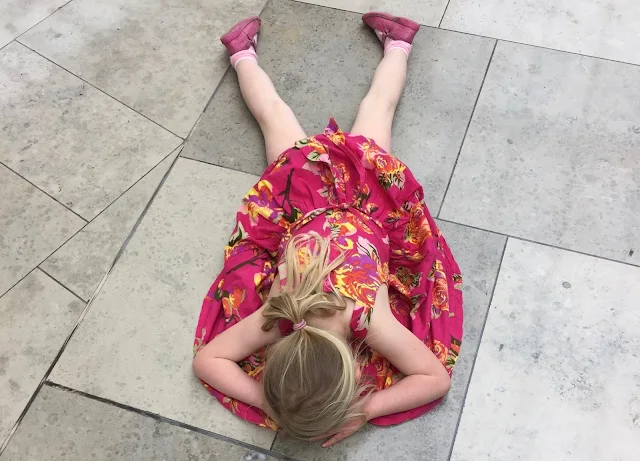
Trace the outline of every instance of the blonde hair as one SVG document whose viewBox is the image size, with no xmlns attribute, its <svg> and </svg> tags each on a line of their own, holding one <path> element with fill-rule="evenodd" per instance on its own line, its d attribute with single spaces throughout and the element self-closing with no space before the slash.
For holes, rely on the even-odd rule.
<svg viewBox="0 0 640 461">
<path fill-rule="evenodd" d="M 276 421 L 282 429 L 294 437 L 309 440 L 338 429 L 351 417 L 362 415 L 362 401 L 359 397 L 363 390 L 358 383 L 354 353 L 346 341 L 329 331 L 307 324 L 268 347 L 263 378 L 264 393 L 267 402 L 275 414 Z M 322 238 L 315 232 L 294 236 L 285 249 L 286 281 L 281 293 L 268 299 L 263 310 L 265 321 L 262 330 L 269 331 L 280 319 L 298 324 L 310 316 L 328 317 L 346 309 L 346 301 L 336 293 L 323 293 L 323 281 L 344 259 L 343 255 L 330 262 L 330 240 Z"/>
</svg>

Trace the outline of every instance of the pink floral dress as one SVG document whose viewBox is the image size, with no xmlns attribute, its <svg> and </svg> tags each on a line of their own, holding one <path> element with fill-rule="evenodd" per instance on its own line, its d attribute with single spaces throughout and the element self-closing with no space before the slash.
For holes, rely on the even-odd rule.
<svg viewBox="0 0 640 461">
<path fill-rule="evenodd" d="M 277 272 L 284 274 L 281 259 L 287 243 L 295 234 L 312 231 L 330 237 L 332 255 L 345 254 L 345 260 L 325 281 L 325 290 L 330 291 L 332 286 L 355 303 L 351 327 L 353 339 L 365 339 L 378 288 L 383 282 L 388 285 L 391 309 L 398 320 L 429 347 L 451 374 L 457 359 L 462 337 L 463 318 L 461 284 L 462 280 L 458 266 L 424 203 L 422 188 L 404 164 L 375 144 L 372 139 L 343 133 L 332 118 L 324 134 L 302 140 L 282 154 L 264 173 L 257 184 L 245 195 L 237 214 L 237 224 L 225 251 L 223 268 L 204 300 L 196 332 L 194 354 L 215 336 L 262 307 Z M 402 374 L 377 352 L 367 347 L 363 355 L 362 374 L 382 390 L 402 379 Z M 204 384 L 221 403 L 235 414 L 255 424 L 277 429 L 276 424 L 259 409 L 230 398 Z M 439 403 L 433 402 L 422 407 L 372 420 L 372 424 L 385 425 L 396 424 L 423 414 Z M 264 367 L 264 350 L 259 350 L 239 363 L 249 376 L 259 381 Z"/>
</svg>

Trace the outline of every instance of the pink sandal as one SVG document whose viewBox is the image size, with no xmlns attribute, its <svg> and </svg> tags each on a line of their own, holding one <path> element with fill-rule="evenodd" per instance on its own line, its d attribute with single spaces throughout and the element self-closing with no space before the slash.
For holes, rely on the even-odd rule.
<svg viewBox="0 0 640 461">
<path fill-rule="evenodd" d="M 261 27 L 261 20 L 258 16 L 254 16 L 244 19 L 236 24 L 225 34 L 220 39 L 221 41 L 226 48 L 229 56 L 232 56 L 238 52 L 249 49 L 253 46 L 254 48 L 258 45 L 254 40 Z"/>
<path fill-rule="evenodd" d="M 381 40 L 383 43 L 388 36 L 391 40 L 399 40 L 411 44 L 416 34 L 420 28 L 420 24 L 407 18 L 395 16 L 386 13 L 378 12 L 370 12 L 362 15 L 362 20 L 366 25 L 382 34 Z"/>
</svg>

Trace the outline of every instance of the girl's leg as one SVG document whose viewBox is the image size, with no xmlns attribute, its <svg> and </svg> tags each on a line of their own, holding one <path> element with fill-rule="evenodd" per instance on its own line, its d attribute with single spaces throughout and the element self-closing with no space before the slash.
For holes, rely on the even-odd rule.
<svg viewBox="0 0 640 461">
<path fill-rule="evenodd" d="M 255 16 L 244 19 L 233 26 L 221 39 L 229 54 L 231 63 L 237 73 L 241 91 L 245 102 L 258 123 L 264 136 L 266 154 L 268 165 L 276 160 L 278 156 L 297 141 L 306 137 L 295 116 L 291 110 L 279 96 L 267 74 L 258 66 L 256 50 L 257 36 L 261 26 L 261 19 Z"/>
<path fill-rule="evenodd" d="M 361 135 L 374 139 L 378 145 L 388 152 L 391 152 L 391 134 L 392 124 L 396 108 L 404 87 L 406 79 L 408 55 L 402 49 L 393 49 L 387 52 L 375 71 L 370 89 L 360 105 L 356 120 L 351 130 L 353 134 Z"/>
<path fill-rule="evenodd" d="M 267 161 L 268 165 L 276 160 L 281 153 L 293 146 L 295 142 L 306 137 L 304 132 L 291 109 L 278 95 L 269 77 L 259 66 L 256 61 L 249 59 L 243 59 L 236 64 L 236 70 L 242 95 L 247 106 L 259 124 L 264 137 Z"/>
<path fill-rule="evenodd" d="M 363 15 L 363 22 L 374 30 L 384 47 L 384 57 L 376 69 L 370 89 L 360 105 L 357 117 L 351 132 L 360 135 L 375 139 L 376 143 L 389 152 L 391 148 L 391 129 L 396 108 L 405 85 L 407 72 L 407 62 L 412 48 L 411 44 L 420 27 L 418 23 L 406 18 L 392 16 L 386 13 L 372 12 Z"/>
</svg>

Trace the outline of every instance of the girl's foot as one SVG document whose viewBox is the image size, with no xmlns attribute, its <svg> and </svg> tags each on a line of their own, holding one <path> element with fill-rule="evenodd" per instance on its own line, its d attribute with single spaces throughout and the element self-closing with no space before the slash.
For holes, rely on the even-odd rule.
<svg viewBox="0 0 640 461">
<path fill-rule="evenodd" d="M 385 54 L 393 49 L 400 49 L 408 55 L 410 54 L 413 40 L 421 25 L 407 18 L 394 16 L 386 13 L 378 12 L 371 12 L 363 15 L 362 19 L 365 24 L 374 30 L 384 47 Z"/>
<path fill-rule="evenodd" d="M 225 34 L 220 39 L 226 48 L 231 60 L 231 65 L 235 68 L 238 62 L 248 59 L 257 62 L 257 56 L 256 52 L 257 42 L 257 36 L 261 26 L 261 21 L 259 17 L 255 16 L 244 19 L 236 24 Z"/>
</svg>

